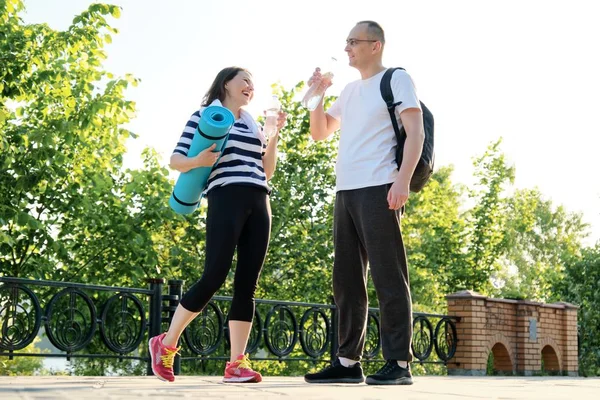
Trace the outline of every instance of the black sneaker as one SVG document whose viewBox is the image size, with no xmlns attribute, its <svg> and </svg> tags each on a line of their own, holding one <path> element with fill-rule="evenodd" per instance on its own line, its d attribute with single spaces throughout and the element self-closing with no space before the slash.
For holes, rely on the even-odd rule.
<svg viewBox="0 0 600 400">
<path fill-rule="evenodd" d="M 370 385 L 413 385 L 412 376 L 410 371 L 410 367 L 404 368 L 400 367 L 395 360 L 390 360 L 375 374 L 367 376 L 366 383 Z"/>
<path fill-rule="evenodd" d="M 305 375 L 304 378 L 307 383 L 360 383 L 364 382 L 364 377 L 362 368 L 360 362 L 358 362 L 351 367 L 345 367 L 340 363 L 339 359 L 336 359 L 331 366 L 327 367 L 321 371 L 316 373 L 310 373 Z"/>
</svg>

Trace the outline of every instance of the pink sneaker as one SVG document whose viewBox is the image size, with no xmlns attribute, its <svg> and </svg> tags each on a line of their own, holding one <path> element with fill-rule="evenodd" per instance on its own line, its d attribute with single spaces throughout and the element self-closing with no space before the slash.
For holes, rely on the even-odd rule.
<svg viewBox="0 0 600 400">
<path fill-rule="evenodd" d="M 262 377 L 261 374 L 251 369 L 250 361 L 246 355 L 239 355 L 235 361 L 231 363 L 229 362 L 226 363 L 223 382 L 238 383 L 257 383 L 262 381 Z"/>
<path fill-rule="evenodd" d="M 151 358 L 152 371 L 156 377 L 164 381 L 174 382 L 175 378 L 173 372 L 173 365 L 175 356 L 178 352 L 180 348 L 171 348 L 163 345 L 162 341 L 166 334 L 165 332 L 163 334 L 153 337 L 149 341 L 149 350 Z"/>
</svg>

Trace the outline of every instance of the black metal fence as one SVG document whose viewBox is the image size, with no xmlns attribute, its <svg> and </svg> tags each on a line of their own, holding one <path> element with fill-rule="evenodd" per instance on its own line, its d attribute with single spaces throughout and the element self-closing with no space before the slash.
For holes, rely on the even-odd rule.
<svg viewBox="0 0 600 400">
<path fill-rule="evenodd" d="M 148 289 L 100 286 L 72 283 L 0 277 L 0 356 L 16 357 L 21 356 L 102 358 L 133 359 L 146 361 L 148 374 L 152 374 L 148 354 L 139 351 L 142 341 L 159 334 L 171 319 L 182 295 L 183 281 L 169 280 L 166 287 L 163 279 L 150 279 Z M 337 348 L 337 325 L 335 305 L 257 299 L 256 310 L 247 350 L 257 360 L 296 361 L 324 361 L 334 358 Z M 215 296 L 195 320 L 187 327 L 182 338 L 182 356 L 176 358 L 174 367 L 176 375 L 180 372 L 181 362 L 193 360 L 229 359 L 217 350 L 229 346 L 227 312 L 231 297 Z M 459 317 L 419 313 L 413 313 L 413 353 L 418 363 L 452 363 L 458 340 L 455 324 Z M 369 312 L 364 362 L 381 361 L 380 318 L 378 308 L 371 308 Z M 20 352 L 39 335 L 42 325 L 49 340 L 60 353 L 38 354 Z M 90 354 L 86 348 L 98 333 L 108 354 Z"/>
</svg>

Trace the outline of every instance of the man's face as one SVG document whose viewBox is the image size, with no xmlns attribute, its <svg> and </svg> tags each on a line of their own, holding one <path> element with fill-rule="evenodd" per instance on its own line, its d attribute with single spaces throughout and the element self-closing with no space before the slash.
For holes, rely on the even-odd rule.
<svg viewBox="0 0 600 400">
<path fill-rule="evenodd" d="M 359 68 L 372 62 L 375 58 L 376 53 L 375 49 L 377 40 L 369 36 L 368 33 L 367 24 L 359 24 L 352 29 L 347 37 L 345 51 L 347 52 L 349 59 L 349 65 L 356 68 Z"/>
</svg>

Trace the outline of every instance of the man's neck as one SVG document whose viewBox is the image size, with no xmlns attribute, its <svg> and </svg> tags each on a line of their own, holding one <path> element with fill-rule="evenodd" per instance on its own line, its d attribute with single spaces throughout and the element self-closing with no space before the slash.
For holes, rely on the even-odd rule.
<svg viewBox="0 0 600 400">
<path fill-rule="evenodd" d="M 382 64 L 381 62 L 378 62 L 361 69 L 359 69 L 359 71 L 363 80 L 368 79 L 372 77 L 386 69 Z"/>
</svg>

